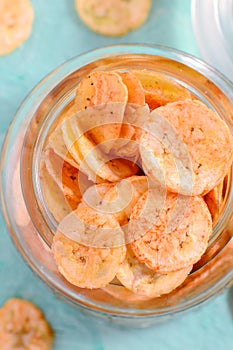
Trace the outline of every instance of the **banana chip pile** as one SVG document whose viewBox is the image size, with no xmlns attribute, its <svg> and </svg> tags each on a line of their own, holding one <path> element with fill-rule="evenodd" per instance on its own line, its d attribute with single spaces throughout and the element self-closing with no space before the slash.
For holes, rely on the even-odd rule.
<svg viewBox="0 0 233 350">
<path fill-rule="evenodd" d="M 154 298 L 172 291 L 183 282 L 191 271 L 193 266 L 205 253 L 214 223 L 218 220 L 224 201 L 227 183 L 227 175 L 231 166 L 233 155 L 233 140 L 227 124 L 211 109 L 184 87 L 161 73 L 144 70 L 132 71 L 93 71 L 78 82 L 75 97 L 59 114 L 56 121 L 56 128 L 50 132 L 44 147 L 40 170 L 40 176 L 44 199 L 51 219 L 56 222 L 57 230 L 53 240 L 52 249 L 58 270 L 72 285 L 89 289 L 102 288 L 116 297 L 118 288 L 121 294 L 123 286 L 130 300 L 140 300 L 144 298 Z"/>
</svg>

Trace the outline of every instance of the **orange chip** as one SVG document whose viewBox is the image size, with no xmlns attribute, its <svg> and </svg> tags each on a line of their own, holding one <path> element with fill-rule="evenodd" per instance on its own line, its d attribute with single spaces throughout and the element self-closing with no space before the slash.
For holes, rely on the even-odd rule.
<svg viewBox="0 0 233 350">
<path fill-rule="evenodd" d="M 161 182 L 164 178 L 166 186 L 171 192 L 180 193 L 184 195 L 204 195 L 214 188 L 226 174 L 231 165 L 233 157 L 233 139 L 230 130 L 225 122 L 212 110 L 206 106 L 202 101 L 188 99 L 183 101 L 174 102 L 158 108 L 151 113 L 144 125 L 144 130 L 140 138 L 140 151 L 144 171 L 152 180 Z"/>
<path fill-rule="evenodd" d="M 115 276 L 125 256 L 126 250 L 124 243 L 124 234 L 115 218 L 113 216 L 101 214 L 87 206 L 82 206 L 75 212 L 70 214 L 65 218 L 65 222 L 59 225 L 59 230 L 54 237 L 52 248 L 57 265 L 60 272 L 69 282 L 81 288 L 101 288 L 106 286 Z M 68 238 L 72 236 L 75 240 Z"/>
<path fill-rule="evenodd" d="M 34 13 L 33 8 L 29 0 L 16 0 L 12 1 L 8 0 L 0 0 L 0 55 L 4 55 L 9 53 L 14 50 L 24 42 L 30 36 L 34 17 Z"/>
<path fill-rule="evenodd" d="M 129 226 L 129 234 L 136 239 L 131 244 L 132 249 L 136 257 L 149 268 L 159 273 L 164 274 L 175 271 L 180 270 L 192 265 L 198 261 L 207 248 L 208 240 L 212 232 L 212 220 L 207 206 L 202 197 L 197 196 L 193 197 L 183 196 L 179 196 L 168 192 L 165 204 L 160 208 L 156 202 L 157 192 L 153 190 L 148 192 L 141 196 L 133 209 L 130 219 Z"/>
<path fill-rule="evenodd" d="M 129 118 L 130 113 L 134 113 L 134 110 L 139 106 L 145 106 L 145 94 L 143 88 L 138 78 L 129 72 L 118 72 L 127 88 L 128 92 L 128 97 L 126 109 L 120 134 L 113 147 L 112 152 L 116 155 L 124 157 L 130 157 L 136 160 L 138 156 L 138 146 L 136 142 L 135 129 L 136 125 L 133 125 L 134 120 L 129 120 L 129 123 L 127 123 L 127 117 Z"/>
<path fill-rule="evenodd" d="M 191 94 L 186 88 L 179 84 L 175 82 L 171 79 L 160 73 L 146 71 L 146 70 L 139 71 L 137 70 L 131 71 L 140 81 L 143 87 L 145 95 L 146 102 L 149 106 L 151 110 L 164 105 L 170 102 L 178 101 L 188 99 L 186 98 L 191 98 Z"/>
<path fill-rule="evenodd" d="M 110 36 L 117 36 L 125 34 L 131 30 L 135 29 L 143 24 L 147 17 L 151 6 L 151 0 L 129 0 L 131 1 L 119 0 L 116 1 L 112 0 L 105 1 L 99 0 L 75 0 L 76 9 L 80 17 L 85 24 L 94 31 L 103 35 Z"/>
<path fill-rule="evenodd" d="M 25 300 L 13 298 L 13 299 L 8 300 L 0 310 L 0 346 L 1 350 L 31 349 L 52 350 L 53 340 L 53 332 L 40 310 L 33 304 Z"/>
<path fill-rule="evenodd" d="M 103 121 L 98 121 L 97 125 L 95 124 L 95 120 L 93 120 L 92 130 L 90 131 L 90 135 L 97 144 L 101 144 L 108 140 L 109 140 L 108 144 L 103 145 L 105 151 L 108 152 L 113 144 L 115 139 L 119 138 L 121 126 L 128 97 L 128 91 L 120 76 L 116 73 L 112 72 L 99 71 L 95 71 L 82 79 L 77 88 L 76 93 L 75 104 L 78 112 L 79 111 L 97 106 L 104 106 L 107 104 L 111 104 L 113 108 L 109 113 L 111 113 L 110 118 L 108 118 L 106 126 Z"/>
<path fill-rule="evenodd" d="M 140 81 L 136 76 L 129 72 L 117 72 L 121 77 L 123 82 L 126 86 L 128 91 L 128 98 L 127 102 L 130 104 L 136 104 L 134 105 L 144 106 L 145 104 L 145 93 L 143 89 L 143 87 Z"/>
<path fill-rule="evenodd" d="M 166 274 L 166 275 L 159 274 L 154 271 L 149 269 L 146 265 L 140 263 L 130 248 L 128 246 L 126 257 L 121 266 L 116 276 L 123 285 L 130 290 L 136 294 L 147 297 L 152 298 L 159 297 L 164 294 L 168 294 L 169 293 L 183 283 L 186 278 L 192 269 L 192 265 L 187 267 L 184 269 Z"/>
</svg>

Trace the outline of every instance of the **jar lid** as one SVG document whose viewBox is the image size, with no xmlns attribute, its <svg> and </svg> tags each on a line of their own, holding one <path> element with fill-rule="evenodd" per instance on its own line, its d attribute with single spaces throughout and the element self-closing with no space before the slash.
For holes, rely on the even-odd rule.
<svg viewBox="0 0 233 350">
<path fill-rule="evenodd" d="M 201 55 L 205 60 L 224 74 L 229 79 L 233 81 L 233 0 L 192 0 L 192 19 L 194 32 Z"/>
</svg>

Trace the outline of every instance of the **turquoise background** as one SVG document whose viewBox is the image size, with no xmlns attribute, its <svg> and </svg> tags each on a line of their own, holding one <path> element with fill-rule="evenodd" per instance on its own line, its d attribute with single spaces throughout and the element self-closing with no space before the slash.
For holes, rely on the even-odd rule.
<svg viewBox="0 0 233 350">
<path fill-rule="evenodd" d="M 118 327 L 105 323 L 101 320 L 89 318 L 56 298 L 53 294 L 32 272 L 26 265 L 15 249 L 8 235 L 3 219 L 0 219 L 0 304 L 4 303 L 9 297 L 19 297 L 27 299 L 38 305 L 44 312 L 56 333 L 55 350 L 122 350 L 126 349 L 143 350 L 181 350 L 185 349 L 198 350 L 233 349 L 233 290 L 228 291 L 200 308 L 172 321 L 147 329 L 138 330 Z M 70 58 L 91 49 L 112 44 L 136 42 L 161 44 L 177 48 L 195 55 L 199 55 L 192 29 L 191 20 L 191 0 L 155 0 L 148 20 L 144 26 L 126 36 L 118 38 L 107 38 L 93 33 L 81 23 L 75 11 L 73 0 L 54 0 L 44 1 L 32 0 L 35 11 L 35 20 L 32 35 L 27 42 L 10 55 L 0 58 L 0 146 L 8 126 L 19 104 L 31 89 L 48 73 L 58 65 Z"/>
</svg>

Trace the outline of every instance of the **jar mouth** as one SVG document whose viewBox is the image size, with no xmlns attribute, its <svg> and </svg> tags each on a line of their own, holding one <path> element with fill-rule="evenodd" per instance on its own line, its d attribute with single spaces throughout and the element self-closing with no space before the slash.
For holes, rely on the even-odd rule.
<svg viewBox="0 0 233 350">
<path fill-rule="evenodd" d="M 222 102 L 231 109 L 230 102 L 225 97 L 223 92 L 228 94 L 231 88 L 228 81 L 212 69 L 197 59 L 175 50 L 157 46 L 135 45 L 125 45 L 100 49 L 73 59 L 57 69 L 41 82 L 39 86 L 34 89 L 16 115 L 15 124 L 20 115 L 27 114 L 27 123 L 24 127 L 23 149 L 21 155 L 21 177 L 23 197 L 27 206 L 27 210 L 36 230 L 50 249 L 53 235 L 57 224 L 50 218 L 44 202 L 39 175 L 40 160 L 44 145 L 49 131 L 61 110 L 73 99 L 75 86 L 80 78 L 92 69 L 104 67 L 104 69 L 128 68 L 132 65 L 142 67 L 149 60 L 151 69 L 156 66 L 157 70 L 171 77 L 183 85 L 224 118 L 232 131 L 232 123 L 228 114 L 227 109 L 223 110 Z M 177 312 L 195 306 L 214 294 L 217 288 L 222 288 L 225 282 L 221 280 L 212 290 L 176 306 L 152 310 L 126 309 L 114 307 L 110 308 L 104 304 L 94 302 L 72 290 L 68 290 L 53 275 L 50 271 L 46 271 L 47 277 L 27 248 L 20 243 L 20 237 L 11 220 L 8 205 L 3 191 L 2 198 L 5 215 L 18 246 L 31 267 L 49 284 L 72 300 L 80 302 L 82 306 L 104 312 L 123 316 L 130 314 L 135 317 Z M 233 209 L 232 176 L 231 172 L 226 190 L 225 200 L 220 219 L 215 226 L 210 240 L 208 253 L 203 261 L 204 266 L 220 252 L 231 238 L 231 234 L 226 228 L 227 224 L 231 218 Z M 25 103 L 31 99 L 33 107 L 25 113 Z M 215 85 L 211 80 L 217 80 L 219 86 Z M 2 164 L 7 161 L 3 153 Z M 203 267 L 196 265 L 196 272 Z M 11 137 L 12 128 L 7 135 Z M 36 102 L 32 101 L 36 96 Z M 166 57 L 169 52 L 170 58 Z M 30 167 L 31 173 L 27 172 Z M 2 185 L 5 180 L 1 179 Z M 230 277 L 225 275 L 226 280 Z"/>
</svg>

